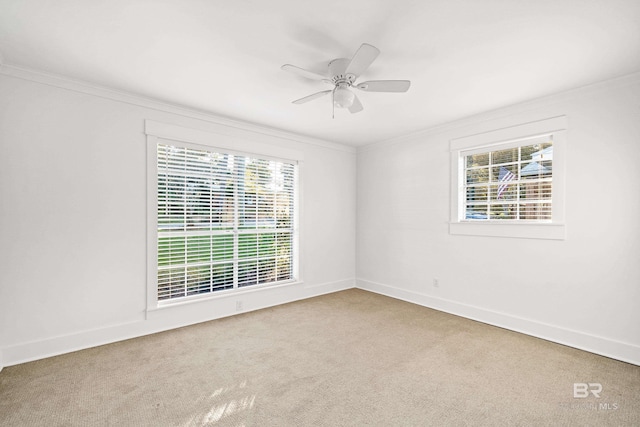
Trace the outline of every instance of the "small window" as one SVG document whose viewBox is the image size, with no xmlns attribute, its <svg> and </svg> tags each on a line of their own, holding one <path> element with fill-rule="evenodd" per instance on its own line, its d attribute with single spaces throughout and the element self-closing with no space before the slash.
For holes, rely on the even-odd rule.
<svg viewBox="0 0 640 427">
<path fill-rule="evenodd" d="M 451 141 L 452 175 L 452 194 L 450 232 L 454 234 L 534 238 L 564 239 L 564 164 L 566 117 L 558 117 L 458 139 Z"/>
<path fill-rule="evenodd" d="M 553 136 L 549 135 L 533 140 L 523 140 L 518 146 L 506 148 L 494 148 L 490 151 L 469 154 L 462 152 L 464 168 L 464 220 L 475 221 L 523 221 L 550 222 L 552 218 Z"/>
</svg>

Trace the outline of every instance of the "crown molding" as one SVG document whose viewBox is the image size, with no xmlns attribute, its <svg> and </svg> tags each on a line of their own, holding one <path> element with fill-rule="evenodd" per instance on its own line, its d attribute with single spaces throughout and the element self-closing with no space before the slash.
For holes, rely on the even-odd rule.
<svg viewBox="0 0 640 427">
<path fill-rule="evenodd" d="M 350 153 L 356 153 L 356 148 L 351 146 L 301 135 L 278 129 L 217 115 L 183 106 L 172 104 L 147 97 L 109 88 L 91 83 L 41 71 L 4 63 L 0 52 L 0 74 L 63 89 L 103 98 L 132 105 L 174 114 L 186 117 L 205 121 L 263 135 Z"/>
<path fill-rule="evenodd" d="M 385 140 L 374 142 L 357 148 L 357 152 L 364 152 L 372 149 L 391 146 L 414 141 L 421 138 L 431 137 L 448 132 L 494 120 L 499 120 L 510 116 L 575 98 L 604 90 L 625 87 L 635 84 L 640 83 L 640 72 L 632 73 L 563 91 L 483 112 L 407 134 Z"/>
</svg>

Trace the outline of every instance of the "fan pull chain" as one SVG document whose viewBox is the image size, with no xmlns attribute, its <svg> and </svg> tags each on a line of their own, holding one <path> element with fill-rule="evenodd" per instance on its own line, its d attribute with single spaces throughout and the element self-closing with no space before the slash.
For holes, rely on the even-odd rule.
<svg viewBox="0 0 640 427">
<path fill-rule="evenodd" d="M 337 88 L 337 86 L 335 86 L 332 92 L 332 119 L 335 119 L 335 102 L 334 100 L 335 92 Z"/>
</svg>

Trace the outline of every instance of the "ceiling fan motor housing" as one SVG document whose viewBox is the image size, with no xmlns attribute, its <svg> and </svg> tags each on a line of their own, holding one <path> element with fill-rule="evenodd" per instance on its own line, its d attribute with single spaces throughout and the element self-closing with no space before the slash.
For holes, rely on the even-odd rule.
<svg viewBox="0 0 640 427">
<path fill-rule="evenodd" d="M 336 85 L 340 84 L 345 83 L 349 86 L 355 81 L 356 77 L 354 74 L 346 74 L 346 70 L 351 60 L 344 58 L 333 59 L 328 65 L 330 80 Z"/>
</svg>

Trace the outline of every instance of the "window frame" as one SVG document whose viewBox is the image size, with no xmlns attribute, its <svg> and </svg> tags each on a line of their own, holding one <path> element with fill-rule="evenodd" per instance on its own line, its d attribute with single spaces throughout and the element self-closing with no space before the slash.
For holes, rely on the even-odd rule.
<svg viewBox="0 0 640 427">
<path fill-rule="evenodd" d="M 146 120 L 145 128 L 147 151 L 147 312 L 175 306 L 269 288 L 302 284 L 302 270 L 300 266 L 300 251 L 301 183 L 303 156 L 298 150 L 291 150 L 275 145 L 262 143 L 260 134 L 256 135 L 256 141 L 234 135 L 214 133 Z M 176 145 L 199 150 L 208 150 L 249 157 L 287 162 L 295 165 L 294 180 L 294 200 L 292 256 L 292 278 L 274 282 L 238 287 L 200 294 L 159 300 L 158 295 L 158 168 L 157 148 L 159 143 Z"/>
<path fill-rule="evenodd" d="M 518 125 L 464 137 L 450 140 L 451 185 L 449 233 L 453 235 L 485 236 L 542 239 L 565 240 L 566 234 L 564 203 L 565 191 L 565 169 L 567 120 L 566 115 Z M 527 145 L 533 139 L 550 135 L 553 139 L 553 147 L 552 207 L 551 220 L 538 221 L 518 220 L 474 220 L 466 219 L 464 210 L 465 202 L 465 171 L 464 160 L 465 156 L 476 153 L 493 151 Z"/>
</svg>

